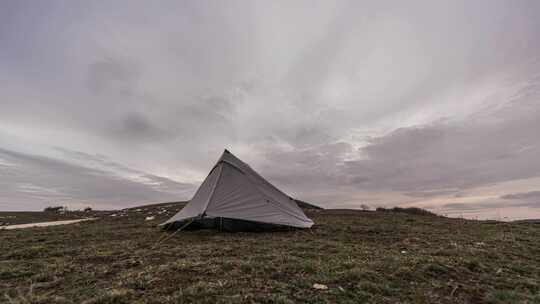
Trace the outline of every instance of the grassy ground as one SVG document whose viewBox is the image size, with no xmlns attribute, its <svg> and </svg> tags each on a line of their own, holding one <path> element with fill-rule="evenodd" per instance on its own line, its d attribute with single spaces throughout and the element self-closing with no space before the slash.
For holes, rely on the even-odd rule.
<svg viewBox="0 0 540 304">
<path fill-rule="evenodd" d="M 130 210 L 114 216 L 105 215 L 99 220 L 71 225 L 0 232 L 0 302 L 15 303 L 304 303 L 540 303 L 540 224 L 481 222 L 381 212 L 366 212 L 315 210 L 306 212 L 318 224 L 312 230 L 271 233 L 222 233 L 214 231 L 184 231 L 171 235 L 155 227 L 180 207 L 168 204 L 164 206 Z M 163 235 L 171 237 L 156 248 L 152 248 Z M 326 290 L 312 288 L 315 283 L 326 285 Z M 156 215 L 156 220 L 144 221 L 151 214 Z"/>
</svg>

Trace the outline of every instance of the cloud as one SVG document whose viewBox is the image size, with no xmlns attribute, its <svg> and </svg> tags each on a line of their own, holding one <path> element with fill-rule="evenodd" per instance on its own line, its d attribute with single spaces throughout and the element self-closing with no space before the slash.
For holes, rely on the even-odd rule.
<svg viewBox="0 0 540 304">
<path fill-rule="evenodd" d="M 540 165 L 536 156 L 540 151 L 540 139 L 535 132 L 540 128 L 540 104 L 536 101 L 539 95 L 534 95 L 515 100 L 496 111 L 481 112 L 466 119 L 457 121 L 443 121 L 421 126 L 398 129 L 385 136 L 368 139 L 369 144 L 359 151 L 364 155 L 363 159 L 347 162 L 346 171 L 360 187 L 371 189 L 383 189 L 412 192 L 421 191 L 447 191 L 477 187 L 506 181 L 540 176 Z"/>
<path fill-rule="evenodd" d="M 366 198 L 373 197 L 368 193 L 399 193 L 413 201 L 440 197 L 463 196 L 463 191 L 510 181 L 540 177 L 540 162 L 536 159 L 540 152 L 540 139 L 535 131 L 540 129 L 540 107 L 538 90 L 540 86 L 536 77 L 519 81 L 513 80 L 508 83 L 501 83 L 489 94 L 489 105 L 463 118 L 443 119 L 427 124 L 400 128 L 385 135 L 365 137 L 365 144 L 357 148 L 345 141 L 327 144 L 300 146 L 288 144 L 287 136 L 258 143 L 257 150 L 264 151 L 260 156 L 265 160 L 261 170 L 279 184 L 292 189 L 300 196 L 325 197 L 331 194 L 337 204 L 363 193 Z M 497 205 L 485 204 L 486 208 Z"/>
<path fill-rule="evenodd" d="M 502 199 L 511 200 L 530 199 L 534 199 L 538 200 L 540 206 L 540 191 L 531 191 L 529 192 L 517 193 L 509 194 L 501 196 Z"/>
<path fill-rule="evenodd" d="M 424 198 L 432 197 L 443 196 L 454 194 L 455 196 L 459 196 L 459 191 L 461 190 L 455 189 L 449 189 L 445 190 L 430 190 L 424 191 L 408 192 L 404 193 L 405 195 L 413 197 Z M 360 179 L 358 182 L 365 182 Z"/>
<path fill-rule="evenodd" d="M 123 118 L 118 121 L 111 122 L 109 127 L 104 131 L 108 136 L 112 136 L 119 139 L 127 141 L 143 142 L 169 140 L 175 136 L 169 131 L 162 129 L 143 115 L 139 113 L 128 113 Z"/>
<path fill-rule="evenodd" d="M 115 176 L 137 182 L 148 186 L 155 190 L 170 193 L 177 193 L 183 195 L 194 190 L 194 185 L 187 183 L 183 183 L 171 180 L 171 179 L 153 174 L 146 173 L 112 161 L 105 156 L 101 155 L 93 155 L 78 151 L 57 147 L 56 150 L 60 151 L 66 160 L 78 161 L 81 166 L 106 172 L 112 176 Z"/>
<path fill-rule="evenodd" d="M 98 168 L 87 167 L 55 159 L 0 149 L 0 155 L 14 165 L 0 171 L 0 179 L 3 185 L 0 192 L 0 204 L 5 207 L 18 210 L 33 209 L 40 209 L 49 204 L 58 203 L 70 205 L 83 203 L 107 208 L 125 206 L 131 206 L 137 203 L 185 199 L 195 189 L 192 185 L 175 182 L 169 179 L 133 170 L 118 164 L 113 165 L 114 170 Z M 92 161 L 104 166 L 110 164 L 101 157 L 88 155 L 78 152 L 74 152 L 78 157 Z"/>
<path fill-rule="evenodd" d="M 497 200 L 490 199 L 492 200 L 486 200 L 482 202 L 476 203 L 455 203 L 445 204 L 439 207 L 444 210 L 461 211 L 471 211 L 486 210 L 488 209 L 493 210 L 499 208 L 508 208 L 525 207 L 535 209 L 540 208 L 540 204 L 538 200 L 534 202 L 526 201 L 517 201 L 510 203 L 506 201 Z"/>
</svg>

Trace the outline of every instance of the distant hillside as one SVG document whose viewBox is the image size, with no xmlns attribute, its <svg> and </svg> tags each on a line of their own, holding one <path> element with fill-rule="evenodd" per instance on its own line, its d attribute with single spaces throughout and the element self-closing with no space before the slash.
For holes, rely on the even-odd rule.
<svg viewBox="0 0 540 304">
<path fill-rule="evenodd" d="M 515 223 L 525 223 L 540 224 L 540 219 L 523 219 L 525 220 L 520 220 L 512 221 Z"/>
<path fill-rule="evenodd" d="M 148 209 L 163 208 L 168 209 L 170 208 L 175 209 L 182 208 L 189 202 L 187 201 L 179 201 L 177 202 L 168 202 L 162 203 L 150 204 L 139 206 L 134 207 L 126 208 L 126 210 L 143 209 Z"/>
<path fill-rule="evenodd" d="M 303 209 L 312 209 L 323 210 L 324 208 L 317 206 L 313 204 L 308 203 L 304 201 L 296 199 L 294 199 L 298 206 Z"/>
<path fill-rule="evenodd" d="M 143 209 L 162 208 L 168 208 L 166 209 L 175 208 L 182 208 L 189 202 L 187 201 L 181 201 L 177 202 L 174 202 L 160 203 L 134 207 L 128 208 L 127 210 Z M 325 209 L 321 207 L 301 200 L 295 199 L 296 204 L 297 203 L 300 208 L 314 210 L 312 209 L 321 210 Z"/>
</svg>

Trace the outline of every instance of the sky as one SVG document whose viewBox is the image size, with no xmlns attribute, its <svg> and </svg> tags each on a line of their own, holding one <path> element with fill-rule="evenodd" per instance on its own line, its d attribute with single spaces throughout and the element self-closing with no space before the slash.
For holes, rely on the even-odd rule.
<svg viewBox="0 0 540 304">
<path fill-rule="evenodd" d="M 190 199 L 225 147 L 289 195 L 329 208 L 417 206 L 448 216 L 485 219 L 540 218 L 540 2 L 535 0 L 417 1 L 65 1 L 0 0 L 0 210 L 40 210 L 49 205 L 113 209 L 147 203 Z"/>
</svg>

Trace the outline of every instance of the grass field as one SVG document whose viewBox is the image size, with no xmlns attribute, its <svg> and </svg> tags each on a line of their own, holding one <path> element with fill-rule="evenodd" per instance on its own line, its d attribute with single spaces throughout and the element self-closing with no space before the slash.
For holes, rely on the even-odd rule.
<svg viewBox="0 0 540 304">
<path fill-rule="evenodd" d="M 338 210 L 311 210 L 306 213 L 318 224 L 311 230 L 268 233 L 225 233 L 214 231 L 182 231 L 174 235 L 160 230 L 156 225 L 173 214 L 181 205 L 170 204 L 112 213 L 102 213 L 99 220 L 70 225 L 7 231 L 0 231 L 0 302 L 7 303 L 365 303 L 540 303 L 540 224 L 483 222 L 386 212 L 369 212 Z M 170 238 L 156 247 L 157 241 L 165 235 Z M 313 284 L 323 284 L 329 289 L 314 289 Z M 151 214 L 157 217 L 152 221 L 144 221 Z"/>
</svg>

